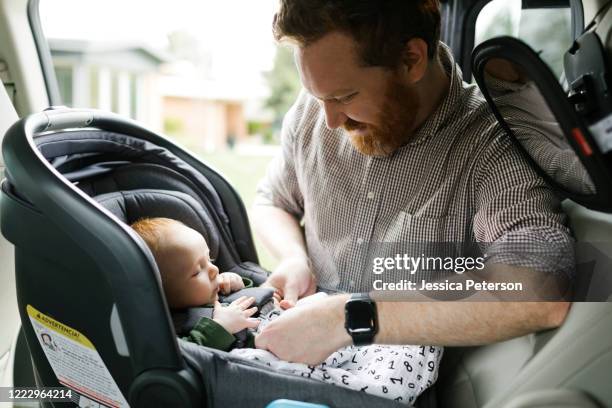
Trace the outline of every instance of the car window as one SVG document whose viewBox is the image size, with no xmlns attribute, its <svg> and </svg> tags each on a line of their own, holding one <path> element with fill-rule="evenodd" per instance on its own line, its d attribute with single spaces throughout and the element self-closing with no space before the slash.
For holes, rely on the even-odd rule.
<svg viewBox="0 0 612 408">
<path fill-rule="evenodd" d="M 549 66 L 557 78 L 561 77 L 563 69 L 563 55 L 572 43 L 571 22 L 571 11 L 569 7 L 543 8 L 536 8 L 522 9 L 522 0 L 493 0 L 483 7 L 476 20 L 475 46 L 488 39 L 498 36 L 512 36 L 520 39 L 532 47 Z"/>
<path fill-rule="evenodd" d="M 103 0 L 41 0 L 39 9 L 42 30 L 50 48 L 54 70 L 63 105 L 107 110 L 135 119 L 154 131 L 163 133 L 188 148 L 222 172 L 239 192 L 248 208 L 252 205 L 257 183 L 263 176 L 267 165 L 278 149 L 278 136 L 283 116 L 299 92 L 300 85 L 290 49 L 275 44 L 271 29 L 273 15 L 278 5 L 277 0 L 231 0 L 221 1 L 177 0 L 170 2 Z"/>
</svg>

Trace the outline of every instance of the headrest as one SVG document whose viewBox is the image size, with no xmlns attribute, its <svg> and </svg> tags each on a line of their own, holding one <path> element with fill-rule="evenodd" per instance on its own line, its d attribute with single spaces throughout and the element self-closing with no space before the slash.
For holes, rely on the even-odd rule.
<svg viewBox="0 0 612 408">
<path fill-rule="evenodd" d="M 69 180 L 78 185 L 87 195 L 94 196 L 109 192 L 148 188 L 181 191 L 195 198 L 219 219 L 220 223 L 228 224 L 229 221 L 220 198 L 210 181 L 203 175 L 167 149 L 137 137 L 105 131 L 84 129 L 77 131 L 64 131 L 36 137 L 35 141 L 40 152 L 53 166 Z"/>
<path fill-rule="evenodd" d="M 202 234 L 207 242 L 212 258 L 216 258 L 219 251 L 219 237 L 212 221 L 209 216 L 198 202 L 188 195 L 177 191 L 150 189 L 140 189 L 136 190 L 120 191 L 103 194 L 93 198 L 106 208 L 123 222 L 131 224 L 141 218 L 163 217 L 175 219 Z"/>
</svg>

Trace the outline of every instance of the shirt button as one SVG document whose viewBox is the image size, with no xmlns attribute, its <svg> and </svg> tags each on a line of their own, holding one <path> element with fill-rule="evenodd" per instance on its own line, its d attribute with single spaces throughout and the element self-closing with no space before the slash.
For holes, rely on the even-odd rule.
<svg viewBox="0 0 612 408">
<path fill-rule="evenodd" d="M 369 199 L 373 199 L 375 195 L 375 193 L 371 191 L 367 193 L 367 198 Z"/>
<path fill-rule="evenodd" d="M 357 244 L 359 245 L 363 244 L 364 241 L 363 238 L 358 238 L 357 240 Z"/>
</svg>

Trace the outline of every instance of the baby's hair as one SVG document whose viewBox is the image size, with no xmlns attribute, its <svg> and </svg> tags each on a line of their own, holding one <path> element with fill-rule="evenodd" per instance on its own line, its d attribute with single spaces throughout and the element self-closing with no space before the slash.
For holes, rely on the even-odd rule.
<svg viewBox="0 0 612 408">
<path fill-rule="evenodd" d="M 153 218 L 142 218 L 130 225 L 141 237 L 145 242 L 153 253 L 156 254 L 160 247 L 164 237 L 164 230 L 173 225 L 184 225 L 180 222 L 172 219 L 160 217 Z"/>
</svg>

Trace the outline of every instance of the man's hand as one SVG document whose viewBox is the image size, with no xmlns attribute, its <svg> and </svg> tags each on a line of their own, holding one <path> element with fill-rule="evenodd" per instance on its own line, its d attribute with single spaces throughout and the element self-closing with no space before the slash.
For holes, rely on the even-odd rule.
<svg viewBox="0 0 612 408">
<path fill-rule="evenodd" d="M 255 339 L 256 347 L 270 351 L 282 360 L 304 363 L 314 365 L 319 364 L 335 351 L 353 342 L 344 327 L 344 304 L 350 295 L 336 295 L 338 296 L 323 297 L 287 311 L 267 325 Z"/>
<path fill-rule="evenodd" d="M 260 321 L 257 319 L 250 317 L 257 311 L 257 307 L 248 308 L 256 299 L 252 297 L 241 296 L 228 306 L 224 307 L 217 301 L 215 304 L 213 315 L 213 320 L 226 329 L 229 333 L 234 334 L 246 328 L 253 328 L 257 327 Z"/>
<path fill-rule="evenodd" d="M 306 258 L 298 257 L 288 258 L 283 259 L 276 269 L 262 286 L 274 287 L 275 291 L 274 297 L 280 302 L 281 308 L 286 309 L 293 307 L 299 298 L 311 295 L 316 292 L 316 281 Z"/>
<path fill-rule="evenodd" d="M 242 278 L 238 274 L 231 272 L 226 272 L 219 274 L 219 290 L 221 294 L 227 295 L 242 289 L 245 287 Z"/>
</svg>

